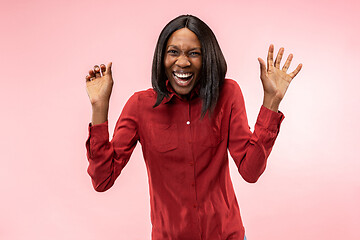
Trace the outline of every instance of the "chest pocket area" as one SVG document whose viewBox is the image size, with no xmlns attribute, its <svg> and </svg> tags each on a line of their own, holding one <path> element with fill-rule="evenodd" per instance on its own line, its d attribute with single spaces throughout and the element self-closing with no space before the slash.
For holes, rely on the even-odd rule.
<svg viewBox="0 0 360 240">
<path fill-rule="evenodd" d="M 221 129 L 221 118 L 222 114 L 219 114 L 219 115 L 212 119 L 210 119 L 206 116 L 201 120 L 197 123 L 194 132 L 195 142 L 200 145 L 206 147 L 217 147 L 223 139 L 222 134 L 223 136 Z"/>
<path fill-rule="evenodd" d="M 150 126 L 148 126 L 149 130 L 149 145 L 157 151 L 160 152 L 167 152 L 176 149 L 178 146 L 178 142 L 177 125 L 173 124 L 172 125 L 164 124 L 153 124 Z"/>
</svg>

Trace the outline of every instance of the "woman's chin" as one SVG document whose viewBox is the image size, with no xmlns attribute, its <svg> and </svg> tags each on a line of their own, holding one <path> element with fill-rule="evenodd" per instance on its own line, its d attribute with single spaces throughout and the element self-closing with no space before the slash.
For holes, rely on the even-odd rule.
<svg viewBox="0 0 360 240">
<path fill-rule="evenodd" d="M 183 89 L 185 88 L 181 88 L 177 87 L 179 88 L 174 88 L 175 92 L 179 95 L 181 96 L 185 96 L 189 94 L 191 92 L 192 88 L 187 88 Z"/>
<path fill-rule="evenodd" d="M 193 88 L 193 84 L 190 82 L 191 83 L 184 85 L 186 86 L 183 86 L 179 84 L 176 83 L 178 82 L 170 82 L 172 87 L 177 94 L 180 95 L 186 95 L 190 93 Z"/>
</svg>

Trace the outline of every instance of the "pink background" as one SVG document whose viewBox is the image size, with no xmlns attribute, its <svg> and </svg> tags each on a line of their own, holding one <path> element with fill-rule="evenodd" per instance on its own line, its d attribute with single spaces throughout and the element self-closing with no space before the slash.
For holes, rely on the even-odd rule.
<svg viewBox="0 0 360 240">
<path fill-rule="evenodd" d="M 360 239 L 360 186 L 359 105 L 360 3 L 354 0 L 330 1 L 321 0 L 285 1 L 213 1 L 162 1 L 39 1 L 1 1 L 0 16 L 1 115 L 0 218 L 0 239 L 12 240 L 25 239 L 36 240 L 91 239 L 150 239 L 151 229 L 147 175 L 139 144 L 130 161 L 112 188 L 103 194 L 95 192 L 86 171 L 88 165 L 85 148 L 88 124 L 91 119 L 91 108 L 85 88 L 85 75 L 93 65 L 113 61 L 114 88 L 111 100 L 109 120 L 111 137 L 117 119 L 125 102 L 133 92 L 149 88 L 152 58 L 158 35 L 167 22 L 179 15 L 189 13 L 198 16 L 212 28 L 218 39 L 228 63 L 228 77 L 237 80 L 244 94 L 250 126 L 254 125 L 263 98 L 257 57 L 265 58 L 269 44 L 274 43 L 276 52 L 283 45 L 286 54 L 294 53 L 293 70 L 298 63 L 303 63 L 303 69 L 292 83 L 280 107 L 286 116 L 265 172 L 256 184 L 247 184 L 237 172 L 234 162 L 230 161 L 231 173 L 248 240 L 299 239 Z"/>
</svg>

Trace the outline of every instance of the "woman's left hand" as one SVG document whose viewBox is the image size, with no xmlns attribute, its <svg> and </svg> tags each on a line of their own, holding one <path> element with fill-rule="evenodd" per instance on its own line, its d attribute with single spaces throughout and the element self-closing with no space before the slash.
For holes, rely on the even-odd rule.
<svg viewBox="0 0 360 240">
<path fill-rule="evenodd" d="M 272 43 L 269 48 L 267 59 L 267 68 L 264 61 L 265 60 L 258 58 L 260 65 L 261 74 L 260 77 L 263 85 L 264 93 L 264 98 L 263 105 L 268 108 L 276 112 L 278 111 L 278 107 L 286 92 L 289 85 L 292 80 L 298 73 L 302 69 L 302 64 L 299 64 L 296 69 L 292 72 L 288 74 L 286 73 L 289 67 L 293 57 L 292 53 L 289 55 L 282 69 L 280 69 L 280 63 L 284 52 L 284 48 L 280 48 L 274 63 L 273 59 L 274 47 Z"/>
</svg>

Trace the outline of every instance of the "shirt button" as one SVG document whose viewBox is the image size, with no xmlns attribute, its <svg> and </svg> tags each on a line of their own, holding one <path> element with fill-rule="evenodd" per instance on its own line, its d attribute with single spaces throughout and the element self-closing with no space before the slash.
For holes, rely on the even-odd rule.
<svg viewBox="0 0 360 240">
<path fill-rule="evenodd" d="M 191 185 L 193 188 L 195 185 L 194 181 Z"/>
<path fill-rule="evenodd" d="M 190 123 L 190 121 L 187 121 L 186 124 L 189 125 Z"/>
<path fill-rule="evenodd" d="M 189 162 L 189 165 L 192 166 L 195 164 L 193 162 Z"/>
<path fill-rule="evenodd" d="M 198 206 L 195 204 L 194 203 L 193 208 L 196 208 Z"/>
</svg>

